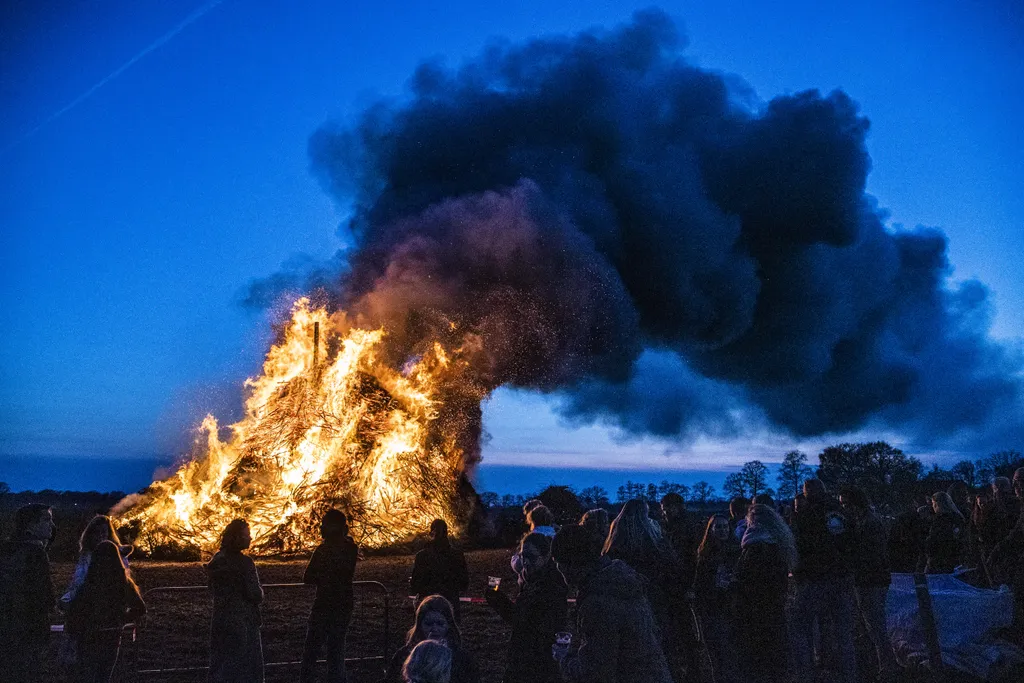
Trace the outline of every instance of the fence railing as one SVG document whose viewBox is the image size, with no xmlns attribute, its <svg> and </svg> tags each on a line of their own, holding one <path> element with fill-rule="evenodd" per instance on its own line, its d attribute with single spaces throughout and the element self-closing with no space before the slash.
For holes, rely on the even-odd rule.
<svg viewBox="0 0 1024 683">
<path fill-rule="evenodd" d="M 151 620 L 153 616 L 147 616 L 140 620 L 137 626 L 139 638 L 133 638 L 131 651 L 123 653 L 135 680 L 145 677 L 151 677 L 198 673 L 209 669 L 206 662 L 189 661 L 177 662 L 171 667 L 149 665 L 143 668 L 138 668 L 138 643 L 145 635 L 147 621 Z M 390 643 L 391 615 L 390 593 L 382 583 L 375 581 L 355 581 L 352 586 L 358 590 L 371 590 L 383 597 L 383 616 L 380 637 L 380 655 L 375 655 L 346 658 L 346 663 L 380 662 L 386 666 L 388 659 L 388 651 Z M 204 585 L 191 585 L 189 586 L 165 586 L 149 589 L 143 594 L 148 606 L 160 595 L 196 592 L 206 593 L 209 588 Z M 302 590 L 309 591 L 314 587 L 301 583 L 271 583 L 262 585 L 263 589 L 272 591 L 285 590 Z M 270 669 L 298 666 L 301 662 L 297 660 L 264 661 L 264 667 Z"/>
</svg>

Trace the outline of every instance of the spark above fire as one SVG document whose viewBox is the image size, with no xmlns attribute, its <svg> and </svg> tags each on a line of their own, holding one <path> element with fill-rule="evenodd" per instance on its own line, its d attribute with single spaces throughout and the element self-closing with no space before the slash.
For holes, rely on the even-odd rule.
<svg viewBox="0 0 1024 683">
<path fill-rule="evenodd" d="M 138 544 L 150 550 L 162 547 L 216 549 L 221 531 L 236 516 L 250 521 L 254 552 L 265 554 L 309 550 L 319 541 L 317 520 L 324 510 L 334 506 L 349 513 L 354 538 L 363 546 L 376 547 L 397 543 L 427 528 L 432 519 L 441 518 L 458 530 L 468 513 L 458 492 L 466 461 L 458 432 L 464 421 L 444 418 L 443 389 L 461 370 L 460 349 L 446 350 L 439 341 L 397 370 L 379 359 L 378 351 L 387 332 L 349 327 L 343 313 L 332 314 L 302 297 L 293 306 L 291 319 L 266 357 L 261 376 L 245 382 L 249 391 L 243 420 L 230 426 L 227 439 L 213 415 L 203 420 L 204 442 L 197 440 L 197 452 L 171 477 L 154 483 L 139 496 L 130 496 L 118 506 L 120 522 L 139 528 Z"/>
</svg>

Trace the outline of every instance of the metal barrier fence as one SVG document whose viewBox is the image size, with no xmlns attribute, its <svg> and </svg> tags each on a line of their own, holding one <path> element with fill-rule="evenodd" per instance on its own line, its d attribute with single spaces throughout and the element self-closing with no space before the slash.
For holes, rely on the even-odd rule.
<svg viewBox="0 0 1024 683">
<path fill-rule="evenodd" d="M 390 593 L 382 583 L 375 581 L 354 581 L 353 588 L 371 588 L 383 597 L 383 620 L 380 638 L 380 655 L 346 658 L 346 663 L 381 662 L 386 665 L 388 661 L 388 652 L 390 641 Z M 138 650 L 138 641 L 133 630 L 131 651 L 125 654 L 130 663 L 130 670 L 136 680 L 145 677 L 165 676 L 203 672 L 209 668 L 206 664 L 200 665 L 193 662 L 182 662 L 183 665 L 164 668 L 137 668 Z M 195 592 L 208 592 L 208 587 L 204 585 L 193 585 L 189 586 L 169 586 L 157 587 L 147 590 L 143 596 L 149 605 L 152 597 L 161 594 L 169 594 Z M 312 590 L 313 586 L 300 583 L 273 583 L 261 585 L 264 590 L 280 590 L 297 589 Z M 264 661 L 264 667 L 268 669 L 298 666 L 300 661 L 291 660 L 287 661 Z M 138 623 L 138 631 L 143 635 L 146 630 L 146 622 L 149 617 L 145 617 Z M 321 659 L 317 661 L 322 663 L 327 660 Z"/>
</svg>

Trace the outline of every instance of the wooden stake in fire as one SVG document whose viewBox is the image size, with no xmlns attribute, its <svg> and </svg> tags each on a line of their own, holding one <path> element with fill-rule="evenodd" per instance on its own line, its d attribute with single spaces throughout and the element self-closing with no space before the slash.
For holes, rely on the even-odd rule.
<svg viewBox="0 0 1024 683">
<path fill-rule="evenodd" d="M 314 372 L 318 365 L 319 342 L 320 332 L 320 326 L 317 320 L 314 324 L 313 336 L 314 346 L 314 353 L 313 364 Z"/>
</svg>

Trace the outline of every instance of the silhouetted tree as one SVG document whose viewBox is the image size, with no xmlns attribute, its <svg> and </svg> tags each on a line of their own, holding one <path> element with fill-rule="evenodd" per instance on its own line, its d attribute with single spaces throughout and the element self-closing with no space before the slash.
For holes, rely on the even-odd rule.
<svg viewBox="0 0 1024 683">
<path fill-rule="evenodd" d="M 949 470 L 943 469 L 937 464 L 933 464 L 932 468 L 926 472 L 921 480 L 939 482 L 948 482 L 958 478 Z"/>
<path fill-rule="evenodd" d="M 1024 466 L 1024 458 L 1018 450 L 1003 450 L 995 453 L 978 461 L 976 465 L 976 473 L 979 485 L 988 485 L 998 476 L 1010 477 L 1018 467 Z"/>
<path fill-rule="evenodd" d="M 501 507 L 520 507 L 526 502 L 523 495 L 506 494 L 501 497 Z"/>
<path fill-rule="evenodd" d="M 794 499 L 802 490 L 802 483 L 814 475 L 813 468 L 807 465 L 807 455 L 799 451 L 786 452 L 777 476 L 778 494 L 779 499 Z"/>
<path fill-rule="evenodd" d="M 578 521 L 583 512 L 582 506 L 578 497 L 570 487 L 551 485 L 545 489 L 537 496 L 552 513 L 558 525 L 574 524 Z"/>
<path fill-rule="evenodd" d="M 702 480 L 695 483 L 691 490 L 691 500 L 696 503 L 701 505 L 705 505 L 714 497 L 715 491 L 715 487 L 711 485 L 707 482 Z"/>
<path fill-rule="evenodd" d="M 583 489 L 579 495 L 579 499 L 583 506 L 589 509 L 608 506 L 610 502 L 608 491 L 599 486 L 592 486 Z"/>
<path fill-rule="evenodd" d="M 954 477 L 964 482 L 970 488 L 975 489 L 977 480 L 975 464 L 967 460 L 963 460 L 958 462 L 951 468 L 951 472 Z"/>
<path fill-rule="evenodd" d="M 484 492 L 479 494 L 481 502 L 489 508 L 499 506 L 500 498 L 498 494 L 494 492 Z"/>
<path fill-rule="evenodd" d="M 691 494 L 690 487 L 684 484 L 670 482 L 664 479 L 658 486 L 659 499 L 669 493 L 676 493 L 683 497 L 685 501 L 688 500 Z"/>
<path fill-rule="evenodd" d="M 749 489 L 746 481 L 740 472 L 735 472 L 726 476 L 723 486 L 723 490 L 729 498 L 740 496 L 743 497 L 751 497 L 748 495 Z"/>
<path fill-rule="evenodd" d="M 834 492 L 844 485 L 859 485 L 865 489 L 872 501 L 880 504 L 901 502 L 910 498 L 923 469 L 922 463 L 916 458 L 907 456 L 899 449 L 884 442 L 871 442 L 858 444 L 846 443 L 827 447 L 819 455 L 818 477 Z"/>
<path fill-rule="evenodd" d="M 760 460 L 754 460 L 745 463 L 739 473 L 751 498 L 761 493 L 765 492 L 769 470 Z"/>
</svg>

